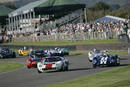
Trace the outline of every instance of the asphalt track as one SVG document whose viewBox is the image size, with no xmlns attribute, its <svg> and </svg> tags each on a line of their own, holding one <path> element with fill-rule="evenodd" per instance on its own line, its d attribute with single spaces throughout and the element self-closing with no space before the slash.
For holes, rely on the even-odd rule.
<svg viewBox="0 0 130 87">
<path fill-rule="evenodd" d="M 84 76 L 93 74 L 109 70 L 113 68 L 117 68 L 115 67 L 105 67 L 93 69 L 91 64 L 88 60 L 88 57 L 85 55 L 76 55 L 74 56 L 69 56 L 65 57 L 68 58 L 70 62 L 69 71 L 61 72 L 49 72 L 38 74 L 40 73 L 38 73 L 36 68 L 28 69 L 27 70 L 26 66 L 20 69 L 13 71 L 0 74 L 0 87 L 42 87 L 46 85 L 53 84 L 58 82 L 62 82 L 70 80 L 81 77 L 85 77 Z M 26 62 L 26 58 L 16 58 L 14 59 L 6 59 L 0 60 L 0 61 L 4 61 L 17 62 L 25 64 Z M 121 66 L 129 65 L 130 63 L 130 58 L 127 56 L 123 57 L 121 57 Z"/>
</svg>

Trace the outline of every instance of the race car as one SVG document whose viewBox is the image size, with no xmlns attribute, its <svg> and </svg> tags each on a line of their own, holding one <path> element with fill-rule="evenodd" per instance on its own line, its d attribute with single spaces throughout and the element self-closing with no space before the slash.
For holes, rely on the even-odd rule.
<svg viewBox="0 0 130 87">
<path fill-rule="evenodd" d="M 64 56 L 65 55 L 69 55 L 69 50 L 65 48 L 60 48 L 56 47 L 55 50 L 56 50 L 60 53 L 62 53 L 60 54 Z"/>
<path fill-rule="evenodd" d="M 29 54 L 32 50 L 33 49 L 28 49 L 25 47 L 23 48 L 22 48 L 18 50 L 18 54 L 21 56 L 28 56 Z"/>
<path fill-rule="evenodd" d="M 65 57 L 54 56 L 50 56 L 52 57 L 48 57 L 44 58 L 41 62 L 38 62 L 37 67 L 38 72 L 41 73 L 45 71 L 67 71 L 69 66 L 69 63 L 68 59 L 64 58 Z"/>
<path fill-rule="evenodd" d="M 37 49 L 39 50 L 32 50 L 29 54 L 30 57 L 35 58 L 35 56 L 40 57 L 46 57 L 47 55 L 45 51 L 40 49 L 41 50 Z"/>
<path fill-rule="evenodd" d="M 36 68 L 37 67 L 37 63 L 42 60 L 42 58 L 46 57 L 46 55 L 44 51 L 42 50 L 34 50 L 30 52 L 29 55 L 31 58 L 27 59 L 26 64 L 27 64 L 27 68 L 32 68 L 32 67 Z"/>
<path fill-rule="evenodd" d="M 63 54 L 57 50 L 51 49 L 49 50 L 45 50 L 45 53 L 49 56 L 63 56 Z"/>
<path fill-rule="evenodd" d="M 10 49 L 8 48 L 0 48 L 0 57 L 1 59 L 6 58 L 16 58 L 16 53 Z"/>
<path fill-rule="evenodd" d="M 118 55 L 112 55 L 104 53 L 105 54 L 103 54 L 99 56 L 94 57 L 92 60 L 93 69 L 94 68 L 96 68 L 98 66 L 119 66 L 120 64 L 120 59 Z"/>
<path fill-rule="evenodd" d="M 36 68 L 37 67 L 37 63 L 43 59 L 41 58 L 36 58 L 38 57 L 34 58 L 31 58 L 27 59 L 26 64 L 27 64 L 27 68 L 32 68 L 32 67 Z"/>
<path fill-rule="evenodd" d="M 96 49 L 91 50 L 93 51 L 88 52 L 88 59 L 91 63 L 93 59 L 93 58 L 97 56 L 99 56 L 105 53 L 108 54 L 110 54 L 105 50 L 101 50 L 103 51 Z"/>
</svg>

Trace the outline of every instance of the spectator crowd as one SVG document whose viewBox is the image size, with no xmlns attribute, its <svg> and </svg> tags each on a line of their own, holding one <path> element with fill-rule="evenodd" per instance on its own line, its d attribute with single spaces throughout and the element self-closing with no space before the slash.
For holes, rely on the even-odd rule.
<svg viewBox="0 0 130 87">
<path fill-rule="evenodd" d="M 15 34 L 12 35 L 13 41 L 19 40 L 23 40 L 19 38 L 24 38 L 22 39 L 28 41 L 32 41 L 49 40 L 82 40 L 95 39 L 99 38 L 97 39 L 110 38 L 116 38 L 119 36 L 117 35 L 123 34 L 127 34 L 130 39 L 130 21 L 124 21 L 126 22 L 120 21 L 117 22 L 98 22 L 82 23 L 78 23 L 68 24 L 60 26 L 57 27 L 53 29 L 54 28 L 45 29 L 44 24 L 39 24 L 41 25 L 37 26 L 37 31 L 36 31 L 32 33 Z M 49 21 L 48 23 L 50 23 Z"/>
</svg>

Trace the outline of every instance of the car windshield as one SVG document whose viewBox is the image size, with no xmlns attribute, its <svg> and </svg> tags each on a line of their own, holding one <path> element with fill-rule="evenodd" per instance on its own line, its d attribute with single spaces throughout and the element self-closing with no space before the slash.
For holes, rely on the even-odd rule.
<svg viewBox="0 0 130 87">
<path fill-rule="evenodd" d="M 4 52 L 10 52 L 11 50 L 7 48 L 2 48 L 1 51 Z"/>
<path fill-rule="evenodd" d="M 102 52 L 99 50 L 95 50 L 97 51 L 93 51 L 98 54 L 98 53 Z"/>
<path fill-rule="evenodd" d="M 61 61 L 61 58 L 59 57 L 55 57 L 57 58 L 47 58 L 46 57 L 45 62 L 56 62 Z"/>
</svg>

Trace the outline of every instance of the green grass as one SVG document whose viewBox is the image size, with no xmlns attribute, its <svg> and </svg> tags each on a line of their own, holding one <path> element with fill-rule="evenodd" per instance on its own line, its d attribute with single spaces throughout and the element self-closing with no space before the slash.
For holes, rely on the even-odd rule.
<svg viewBox="0 0 130 87">
<path fill-rule="evenodd" d="M 13 51 L 17 53 L 18 51 L 18 49 L 10 49 Z"/>
<path fill-rule="evenodd" d="M 128 51 L 108 51 L 112 54 L 116 54 L 123 55 L 130 56 L 130 54 L 128 54 Z"/>
<path fill-rule="evenodd" d="M 10 71 L 15 70 L 24 66 L 23 64 L 17 63 L 4 62 L 1 61 L 0 64 L 0 73 L 6 72 Z"/>
<path fill-rule="evenodd" d="M 107 51 L 111 53 L 109 54 L 116 54 L 124 56 L 130 56 L 130 54 L 128 54 L 128 51 Z M 90 51 L 70 51 L 70 55 L 88 55 L 88 52 Z"/>
<path fill-rule="evenodd" d="M 98 74 L 87 76 L 77 79 L 65 82 L 63 82 L 51 85 L 45 86 L 46 87 L 130 87 L 130 66 L 124 66 L 126 67 L 122 67 L 114 69 L 110 71 L 104 72 Z"/>
<path fill-rule="evenodd" d="M 97 39 L 93 39 L 93 40 L 77 41 L 47 41 L 33 42 L 17 42 L 5 43 L 5 45 L 36 45 L 40 46 L 38 45 L 43 46 L 58 46 L 71 45 L 80 45 L 93 44 L 111 44 L 109 43 L 114 44 L 115 44 L 119 43 L 117 39 L 99 39 L 101 40 Z"/>
<path fill-rule="evenodd" d="M 88 55 L 88 51 L 70 51 L 70 55 Z"/>
</svg>

